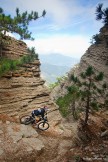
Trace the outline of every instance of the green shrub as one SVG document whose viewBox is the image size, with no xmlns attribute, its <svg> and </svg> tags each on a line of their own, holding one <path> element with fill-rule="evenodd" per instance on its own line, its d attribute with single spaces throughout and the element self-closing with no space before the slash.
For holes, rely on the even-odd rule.
<svg viewBox="0 0 108 162">
<path fill-rule="evenodd" d="M 10 61 L 10 66 L 9 70 L 15 70 L 17 65 L 15 61 L 11 60 Z"/>
<path fill-rule="evenodd" d="M 63 117 L 67 117 L 67 114 L 68 116 L 70 112 L 69 111 L 70 98 L 70 94 L 68 94 L 63 97 L 58 98 L 56 102 L 56 103 L 59 107 L 59 109 Z"/>
<path fill-rule="evenodd" d="M 62 81 L 66 80 L 68 78 L 65 76 L 61 76 L 63 77 L 59 77 L 55 78 L 58 80 L 56 82 L 49 85 L 49 87 L 51 90 L 54 89 L 54 88 L 62 83 Z"/>
<path fill-rule="evenodd" d="M 93 110 L 98 111 L 99 110 L 99 106 L 97 102 L 91 102 L 90 105 L 91 106 Z"/>
<path fill-rule="evenodd" d="M 96 45 L 101 43 L 101 39 L 100 39 L 98 34 L 94 35 L 93 35 L 90 43 L 92 44 L 96 44 Z"/>
<path fill-rule="evenodd" d="M 11 70 L 12 72 L 12 70 L 16 70 L 17 67 L 27 63 L 29 63 L 35 60 L 36 58 L 37 60 L 37 55 L 28 55 L 24 56 L 17 60 L 13 60 L 5 58 L 0 59 L 0 76 L 1 76 L 7 72 Z"/>
<path fill-rule="evenodd" d="M 0 62 L 1 62 L 0 65 L 0 77 L 2 75 L 6 72 L 10 70 L 10 64 L 8 60 L 4 59 L 5 60 L 1 59 Z"/>
</svg>

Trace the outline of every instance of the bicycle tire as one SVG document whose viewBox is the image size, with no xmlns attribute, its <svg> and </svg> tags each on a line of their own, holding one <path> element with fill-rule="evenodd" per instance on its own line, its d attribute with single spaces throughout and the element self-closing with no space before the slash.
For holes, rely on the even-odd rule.
<svg viewBox="0 0 108 162">
<path fill-rule="evenodd" d="M 38 123 L 38 129 L 43 130 L 43 131 L 48 129 L 49 127 L 49 123 L 45 121 L 42 121 Z"/>
<path fill-rule="evenodd" d="M 27 125 L 31 123 L 32 121 L 30 118 L 32 117 L 29 115 L 25 115 L 21 117 L 20 118 L 20 123 L 23 124 Z"/>
</svg>

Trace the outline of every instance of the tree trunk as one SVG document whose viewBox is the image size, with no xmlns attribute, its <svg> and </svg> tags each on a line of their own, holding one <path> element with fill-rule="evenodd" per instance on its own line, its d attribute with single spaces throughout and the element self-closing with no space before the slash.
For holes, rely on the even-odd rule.
<svg viewBox="0 0 108 162">
<path fill-rule="evenodd" d="M 87 125 L 89 115 L 90 103 L 90 95 L 91 83 L 91 81 L 92 83 L 91 78 L 89 78 L 89 84 L 88 88 L 87 101 L 86 109 L 85 120 L 85 125 Z"/>
<path fill-rule="evenodd" d="M 0 56 L 2 59 L 2 46 L 0 46 Z"/>
<path fill-rule="evenodd" d="M 72 110 L 72 114 L 75 120 L 76 117 L 75 114 L 75 101 L 73 101 Z"/>
<path fill-rule="evenodd" d="M 87 100 L 86 110 L 85 121 L 85 125 L 87 125 L 89 114 L 89 107 L 90 97 L 88 95 Z"/>
<path fill-rule="evenodd" d="M 0 56 L 2 59 L 2 52 L 3 44 L 2 39 L 4 38 L 0 38 Z"/>
</svg>

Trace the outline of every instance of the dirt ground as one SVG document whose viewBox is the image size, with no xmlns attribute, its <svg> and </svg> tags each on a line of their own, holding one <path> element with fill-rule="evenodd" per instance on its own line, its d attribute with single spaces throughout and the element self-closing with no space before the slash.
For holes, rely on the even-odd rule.
<svg viewBox="0 0 108 162">
<path fill-rule="evenodd" d="M 88 124 L 88 126 L 79 133 L 78 129 L 80 125 L 80 123 L 78 126 L 78 122 L 70 122 L 66 120 L 64 120 L 58 124 L 53 122 L 52 126 L 46 131 L 41 131 L 37 129 L 35 130 L 36 136 L 35 138 L 33 133 L 33 137 L 35 141 L 35 139 L 41 140 L 39 141 L 42 142 L 43 148 L 38 151 L 32 149 L 32 152 L 27 152 L 26 149 L 29 150 L 29 145 L 26 146 L 21 142 L 24 137 L 20 137 L 22 138 L 16 143 L 12 141 L 11 137 L 8 136 L 7 127 L 8 126 L 12 124 L 10 123 L 16 123 L 16 129 L 14 129 L 15 132 L 19 132 L 21 131 L 17 128 L 20 128 L 20 126 L 16 119 L 8 116 L 4 114 L 5 115 L 0 115 L 0 118 L 2 129 L 0 133 L 0 144 L 4 149 L 3 148 L 4 151 L 2 155 L 2 151 L 1 153 L 1 158 L 3 154 L 5 154 L 9 157 L 1 161 L 6 162 L 12 162 L 10 161 L 19 162 L 61 162 L 59 161 L 66 162 L 90 162 L 88 161 L 95 162 L 108 162 L 108 135 L 103 135 L 105 134 L 104 132 L 108 130 L 108 112 L 99 112 L 91 115 Z M 32 131 L 33 130 L 32 126 L 30 126 L 30 130 Z M 29 140 L 30 137 L 25 138 Z M 4 142 L 3 144 L 2 142 L 2 137 Z"/>
</svg>

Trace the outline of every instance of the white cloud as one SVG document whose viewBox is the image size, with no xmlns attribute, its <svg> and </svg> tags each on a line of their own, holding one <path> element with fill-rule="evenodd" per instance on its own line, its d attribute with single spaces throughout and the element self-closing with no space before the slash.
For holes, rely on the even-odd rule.
<svg viewBox="0 0 108 162">
<path fill-rule="evenodd" d="M 4 0 L 7 1 L 7 4 L 6 2 L 4 3 L 2 2 L 2 5 L 4 8 L 5 9 L 11 13 L 15 13 L 16 6 L 17 7 L 21 10 L 19 11 L 23 11 L 28 10 L 26 11 L 31 12 L 31 10 L 39 12 L 40 15 L 44 9 L 48 12 L 47 13 L 46 17 L 51 17 L 53 21 L 53 18 L 55 22 L 59 23 L 59 22 L 63 23 L 67 21 L 70 13 L 70 10 L 69 10 L 67 5 L 64 2 L 66 1 L 62 0 L 53 0 L 55 1 L 49 0 Z M 2 0 L 0 0 L 2 1 L 4 1 Z"/>
<path fill-rule="evenodd" d="M 66 55 L 80 58 L 85 52 L 89 46 L 88 38 L 80 35 L 76 36 L 71 36 L 65 35 L 61 36 L 59 35 L 55 35 L 57 36 L 42 38 L 38 39 L 34 41 L 26 41 L 26 43 L 27 43 L 29 47 L 35 47 L 38 54 L 45 54 L 60 53 Z"/>
<path fill-rule="evenodd" d="M 82 28 L 83 24 L 85 25 L 87 22 L 92 21 L 92 23 L 90 22 L 91 23 L 90 26 L 94 26 L 93 30 L 95 30 L 96 25 L 95 27 L 96 22 L 95 17 L 95 9 L 98 3 L 103 3 L 106 5 L 108 2 L 108 0 L 97 0 L 96 2 L 92 1 L 94 2 L 89 1 L 85 7 L 83 4 L 84 0 L 78 1 L 80 0 L 46 0 L 5 0 L 1 0 L 1 8 L 3 5 L 4 10 L 8 11 L 11 14 L 15 14 L 15 11 L 16 7 L 19 7 L 20 11 L 24 11 L 26 10 L 29 12 L 31 12 L 31 10 L 39 12 L 39 15 L 41 15 L 42 11 L 45 9 L 47 12 L 44 22 L 42 19 L 42 23 L 39 27 L 42 28 L 44 24 L 51 25 L 48 27 L 51 27 L 50 30 L 55 31 L 62 29 L 63 29 L 70 26 L 71 27 L 75 26 L 76 27 Z M 97 24 L 97 26 L 98 30 L 100 27 L 100 22 L 99 24 L 99 28 Z M 38 28 L 38 25 L 34 27 Z M 40 19 L 39 22 L 41 21 Z M 35 31 L 34 32 L 35 34 Z"/>
<path fill-rule="evenodd" d="M 17 8 L 18 6 L 20 10 L 23 11 L 27 10 L 29 13 L 32 10 L 39 12 L 40 15 L 44 9 L 48 12 L 47 13 L 46 17 L 51 18 L 53 22 L 61 25 L 69 23 L 70 21 L 74 23 L 74 18 L 76 22 L 77 20 L 77 16 L 85 18 L 86 16 L 88 19 L 92 17 L 89 16 L 88 18 L 89 13 L 91 13 L 92 5 L 91 1 L 88 6 L 81 5 L 81 1 L 80 3 L 79 0 L 71 1 L 73 0 L 67 0 L 69 1 L 63 0 L 5 0 L 5 1 L 5 3 L 2 2 L 1 5 L 2 6 L 8 11 L 11 13 L 15 13 L 16 6 Z M 102 0 L 102 2 L 104 2 L 108 0 Z M 3 1 L 4 1 L 4 0 L 0 0 Z M 80 20 L 81 22 L 81 19 Z"/>
<path fill-rule="evenodd" d="M 108 0 L 87 1 L 87 2 L 86 6 L 85 6 L 81 4 L 85 1 L 81 0 L 82 1 L 76 0 L 24 0 L 0 0 L 1 1 L 1 5 L 4 9 L 5 10 L 11 14 L 11 13 L 15 13 L 16 6 L 17 7 L 22 11 L 28 10 L 26 11 L 30 12 L 31 10 L 39 12 L 40 15 L 44 9 L 47 11 L 46 17 L 45 17 L 44 21 L 39 20 L 40 24 L 35 24 L 35 23 L 31 26 L 30 27 L 30 31 L 34 33 L 33 38 L 36 33 L 36 38 L 41 34 L 42 38 L 38 38 L 33 42 L 29 41 L 25 41 L 27 42 L 29 46 L 35 46 L 36 49 L 38 53 L 48 54 L 57 52 L 58 53 L 62 53 L 62 54 L 74 56 L 81 57 L 85 52 L 89 46 L 89 42 L 90 38 L 88 38 L 85 34 L 89 35 L 89 31 L 91 35 L 96 33 L 99 29 L 101 25 L 101 23 L 96 21 L 95 18 L 95 9 L 98 3 L 104 3 L 106 7 L 108 3 Z M 65 32 L 70 33 L 77 33 L 77 35 L 76 36 L 66 35 L 62 35 L 48 36 L 48 30 L 50 34 L 56 32 L 61 31 L 63 28 Z M 71 30 L 68 31 L 68 30 L 70 26 Z M 45 33 L 47 33 L 47 36 L 44 36 Z M 84 34 L 82 37 L 81 33 Z M 64 32 L 59 32 L 62 33 Z"/>
</svg>

